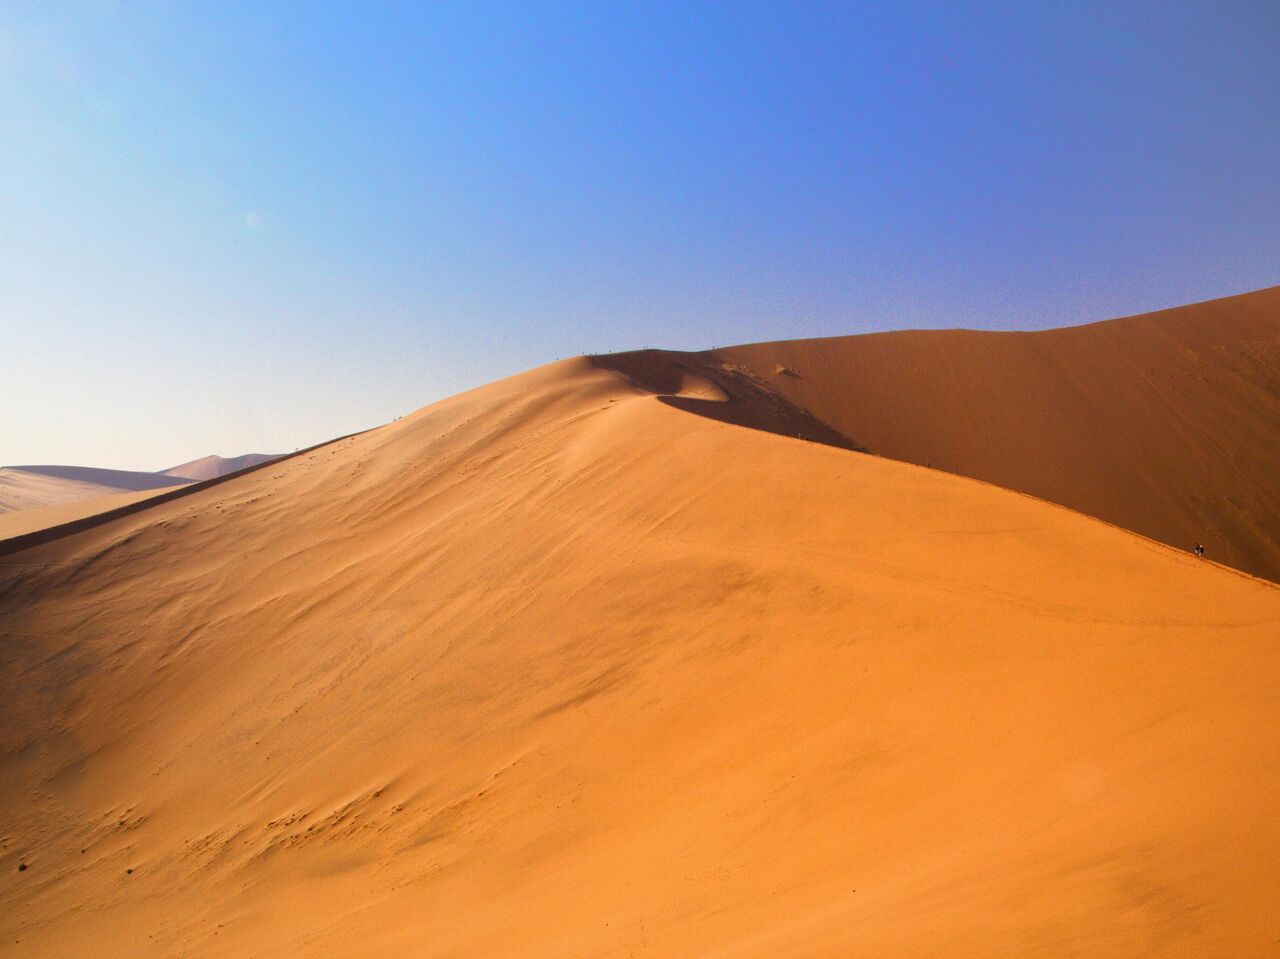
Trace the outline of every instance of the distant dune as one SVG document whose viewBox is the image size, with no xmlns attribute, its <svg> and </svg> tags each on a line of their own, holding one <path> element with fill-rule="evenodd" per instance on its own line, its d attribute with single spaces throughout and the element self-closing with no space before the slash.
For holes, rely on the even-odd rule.
<svg viewBox="0 0 1280 959">
<path fill-rule="evenodd" d="M 36 527 L 33 523 L 87 516 L 139 498 L 105 499 L 121 494 L 169 488 L 194 481 L 208 480 L 277 459 L 278 455 L 247 454 L 230 459 L 213 455 L 156 473 L 71 466 L 34 465 L 0 468 L 0 514 L 81 503 L 85 506 L 0 522 L 0 540 L 20 528 L 25 532 Z"/>
<path fill-rule="evenodd" d="M 132 506 L 169 491 L 183 488 L 184 484 L 180 483 L 169 487 L 123 492 L 104 487 L 85 494 L 84 498 L 42 506 L 30 506 L 7 511 L 0 510 L 0 552 L 4 551 L 7 539 L 95 517 L 123 507 Z"/>
<path fill-rule="evenodd" d="M 1280 778 L 1280 589 L 1047 502 L 959 476 L 853 451 L 860 444 L 882 453 L 895 421 L 930 446 L 929 420 L 952 399 L 961 440 L 927 457 L 953 471 L 962 452 L 1000 464 L 1014 441 L 985 424 L 1034 417 L 1078 444 L 1071 456 L 1029 445 L 1031 463 L 1099 464 L 1070 410 L 1092 410 L 1114 389 L 1113 430 L 1145 424 L 1173 431 L 1177 441 L 1125 434 L 1141 450 L 1195 449 L 1213 422 L 1228 444 L 1264 422 L 1248 401 L 1231 397 L 1191 422 L 1169 383 L 1202 380 L 1250 391 L 1270 362 L 1262 317 L 1248 330 L 1196 337 L 1140 320 L 1153 342 L 1144 354 L 1125 332 L 1061 334 L 1097 339 L 1099 355 L 1012 336 L 1007 360 L 1026 388 L 964 371 L 970 347 L 919 349 L 949 375 L 937 382 L 910 335 L 880 349 L 898 372 L 820 360 L 806 345 L 687 357 L 659 352 L 565 361 L 455 397 L 400 420 L 0 559 L 0 952 L 17 956 L 692 957 L 1266 956 L 1280 938 Z M 854 404 L 857 384 L 883 384 L 879 403 Z M 1262 498 L 1263 476 L 1230 494 Z M 819 404 L 815 383 L 849 390 Z M 1062 489 L 1092 489 L 1079 472 Z M 943 394 L 921 401 L 909 384 Z"/>
<path fill-rule="evenodd" d="M 81 499 L 110 494 L 119 490 L 98 484 L 44 475 L 7 467 L 0 469 L 0 514 L 75 501 Z"/>
<path fill-rule="evenodd" d="M 208 480 L 277 459 L 282 454 L 245 454 L 240 456 L 229 458 L 212 455 L 164 470 L 163 475 L 194 480 Z"/>
<path fill-rule="evenodd" d="M 175 486 L 185 481 L 179 478 L 152 473 L 65 466 L 32 465 L 0 468 L 0 514 L 12 511 L 67 504 L 123 492 L 134 492 Z"/>
</svg>

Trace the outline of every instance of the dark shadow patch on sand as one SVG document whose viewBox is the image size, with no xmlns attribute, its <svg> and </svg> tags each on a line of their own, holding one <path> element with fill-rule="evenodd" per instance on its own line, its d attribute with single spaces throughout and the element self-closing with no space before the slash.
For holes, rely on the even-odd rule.
<svg viewBox="0 0 1280 959">
<path fill-rule="evenodd" d="M 635 388 L 656 394 L 661 402 L 690 413 L 736 425 L 858 452 L 868 452 L 865 448 L 772 389 L 753 370 L 725 360 L 713 351 L 694 353 L 651 349 L 587 357 L 593 365 L 619 375 Z M 719 389 L 728 398 L 723 401 L 680 395 L 688 376 L 699 378 Z"/>
</svg>

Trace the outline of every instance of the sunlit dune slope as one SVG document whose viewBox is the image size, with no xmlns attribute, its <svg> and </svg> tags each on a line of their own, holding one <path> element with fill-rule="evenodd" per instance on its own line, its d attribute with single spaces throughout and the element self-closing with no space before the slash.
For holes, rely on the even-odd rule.
<svg viewBox="0 0 1280 959">
<path fill-rule="evenodd" d="M 1114 321 L 1034 333 L 955 331 L 903 332 L 750 345 L 719 350 L 710 357 L 748 369 L 765 384 L 857 444 L 882 455 L 975 477 L 1060 503 L 1187 550 L 1201 541 L 1212 558 L 1280 582 L 1280 286 L 1252 293 Z"/>
<path fill-rule="evenodd" d="M 1274 587 L 1041 501 L 955 476 L 784 435 L 812 425 L 786 405 L 680 373 L 666 401 L 637 385 L 672 376 L 658 367 L 620 375 L 582 360 L 557 364 L 438 404 L 410 417 L 61 540 L 0 558 L 0 847 L 0 954 L 19 956 L 801 957 L 1270 955 L 1280 934 L 1280 778 L 1280 593 Z M 694 415 L 689 404 L 720 402 L 721 418 Z"/>
</svg>

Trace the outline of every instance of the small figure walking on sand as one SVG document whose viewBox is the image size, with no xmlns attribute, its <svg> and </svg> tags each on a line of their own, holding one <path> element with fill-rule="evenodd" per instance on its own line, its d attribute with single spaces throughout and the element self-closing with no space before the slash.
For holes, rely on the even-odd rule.
<svg viewBox="0 0 1280 959">
<path fill-rule="evenodd" d="M 1203 558 L 1204 554 L 1204 546 L 1200 543 L 1196 543 L 1194 550 L 1195 555 L 1199 558 Z"/>
</svg>

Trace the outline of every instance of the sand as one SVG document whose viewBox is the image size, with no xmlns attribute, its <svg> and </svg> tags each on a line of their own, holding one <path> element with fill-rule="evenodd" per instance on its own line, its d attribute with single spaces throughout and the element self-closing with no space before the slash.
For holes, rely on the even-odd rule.
<svg viewBox="0 0 1280 959">
<path fill-rule="evenodd" d="M 18 511 L 70 504 L 126 492 L 138 492 L 169 487 L 183 483 L 184 479 L 151 473 L 62 466 L 20 466 L 0 468 L 0 516 Z"/>
<path fill-rule="evenodd" d="M 1202 542 L 1211 558 L 1280 582 L 1280 318 L 1280 286 L 1252 293 L 1114 321 L 1034 333 L 955 331 L 902 332 L 733 347 L 700 358 L 739 365 L 854 443 L 881 455 L 974 477 L 1059 503 L 1187 550 Z"/>
<path fill-rule="evenodd" d="M 216 455 L 212 455 L 160 471 L 165 475 L 199 481 L 212 479 L 278 459 L 281 454 L 246 454 L 239 456 L 227 458 Z"/>
<path fill-rule="evenodd" d="M 0 822 L 0 954 L 17 956 L 874 957 L 1271 955 L 1280 936 L 1280 779 L 1280 589 L 1050 503 L 961 476 L 841 449 L 833 427 L 735 372 L 709 377 L 659 355 L 557 364 L 437 404 L 402 420 L 0 559 Z"/>
<path fill-rule="evenodd" d="M 27 510 L 108 495 L 119 491 L 115 488 L 99 484 L 62 478 L 11 468 L 0 468 L 0 516 L 22 510 Z"/>
<path fill-rule="evenodd" d="M 174 486 L 128 492 L 118 492 L 110 488 L 102 488 L 91 495 L 55 505 L 22 508 L 0 513 L 0 552 L 5 551 L 8 539 L 94 518 L 122 508 L 133 507 L 166 492 L 182 488 L 182 484 Z"/>
<path fill-rule="evenodd" d="M 0 543 L 11 537 L 109 512 L 148 499 L 158 490 L 169 490 L 186 483 L 208 481 L 279 459 L 279 454 L 246 454 L 230 458 L 212 455 L 159 472 L 129 471 L 72 466 L 25 466 L 0 468 Z"/>
</svg>

